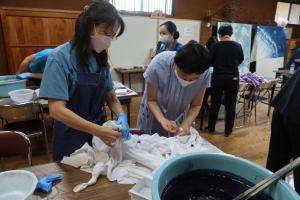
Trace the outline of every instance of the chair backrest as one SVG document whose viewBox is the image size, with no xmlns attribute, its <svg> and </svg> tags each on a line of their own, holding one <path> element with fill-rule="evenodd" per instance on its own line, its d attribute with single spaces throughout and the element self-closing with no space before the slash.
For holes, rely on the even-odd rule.
<svg viewBox="0 0 300 200">
<path fill-rule="evenodd" d="M 10 123 L 12 122 L 27 121 L 25 120 L 35 119 L 37 115 L 40 111 L 41 110 L 40 105 L 39 103 L 29 102 L 30 103 L 26 103 L 17 105 L 1 105 L 0 108 L 0 117 Z"/>
<path fill-rule="evenodd" d="M 22 132 L 14 131 L 0 131 L 0 157 L 8 157 L 20 155 L 26 155 L 31 156 L 31 146 L 29 138 L 23 133 Z M 30 161 L 30 166 L 31 164 L 31 159 Z"/>
<path fill-rule="evenodd" d="M 272 87 L 277 83 L 274 81 L 270 81 L 272 82 L 265 82 L 261 84 L 260 85 L 260 89 L 256 91 L 256 92 L 255 96 L 259 96 L 262 97 L 266 95 L 270 90 L 271 92 Z"/>
<path fill-rule="evenodd" d="M 237 95 L 238 99 L 237 97 L 237 103 L 239 103 L 243 100 L 241 99 L 248 99 L 252 98 L 250 96 L 252 92 L 252 89 L 251 84 L 247 83 L 240 83 L 239 85 L 239 89 Z"/>
</svg>

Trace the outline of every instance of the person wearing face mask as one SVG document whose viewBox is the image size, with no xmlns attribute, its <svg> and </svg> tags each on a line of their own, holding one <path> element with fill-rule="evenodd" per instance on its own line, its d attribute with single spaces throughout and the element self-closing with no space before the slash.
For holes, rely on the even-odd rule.
<svg viewBox="0 0 300 200">
<path fill-rule="evenodd" d="M 160 35 L 156 50 L 156 54 L 158 54 L 164 51 L 176 51 L 183 46 L 183 45 L 176 40 L 179 38 L 179 33 L 176 26 L 173 22 L 169 21 L 167 21 L 160 25 Z"/>
<path fill-rule="evenodd" d="M 235 110 L 238 90 L 239 88 L 239 72 L 238 67 L 244 61 L 244 56 L 242 48 L 240 44 L 236 42 L 231 40 L 231 36 L 233 32 L 231 25 L 222 25 L 218 30 L 221 40 L 211 47 L 210 52 L 212 60 L 212 65 L 214 68 L 212 75 L 211 88 L 211 104 L 209 116 L 208 126 L 207 128 L 210 133 L 214 133 L 219 110 L 222 100 L 223 95 L 224 93 L 225 118 L 225 136 L 229 136 L 233 130 L 235 115 Z"/>
<path fill-rule="evenodd" d="M 125 26 L 123 21 L 116 9 L 107 1 L 102 0 L 97 0 L 86 6 L 84 10 L 79 16 L 76 21 L 74 37 L 69 41 L 55 48 L 49 56 L 46 65 L 44 76 L 42 80 L 40 92 L 40 97 L 48 99 L 50 115 L 55 119 L 53 130 L 53 161 L 61 160 L 64 156 L 68 156 L 76 150 L 80 148 L 87 142 L 91 145 L 93 136 L 98 136 L 107 146 L 112 146 L 119 136 L 129 139 L 130 135 L 126 116 L 123 111 L 121 105 L 114 92 L 109 67 L 107 50 L 112 42 L 112 38 L 119 36 L 123 33 Z M 122 129 L 116 128 L 111 128 L 100 126 L 105 120 L 104 101 L 109 107 L 118 117 L 117 124 L 121 125 Z"/>
<path fill-rule="evenodd" d="M 143 75 L 147 84 L 142 101 L 138 117 L 137 127 L 149 134 L 159 133 L 162 136 L 172 136 L 176 134 L 183 135 L 189 134 L 190 126 L 195 119 L 199 112 L 205 91 L 210 81 L 210 77 L 208 69 L 210 65 L 210 58 L 208 50 L 206 48 L 195 41 L 191 41 L 180 48 L 177 52 L 173 51 L 169 51 L 163 52 L 156 56 L 154 58 Z"/>
</svg>

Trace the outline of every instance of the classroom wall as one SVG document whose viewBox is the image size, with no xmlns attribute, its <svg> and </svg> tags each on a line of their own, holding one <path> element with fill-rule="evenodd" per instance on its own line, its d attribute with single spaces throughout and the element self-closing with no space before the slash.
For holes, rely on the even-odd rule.
<svg viewBox="0 0 300 200">
<path fill-rule="evenodd" d="M 215 13 L 214 17 L 222 17 L 223 9 L 227 2 L 236 2 L 236 11 L 233 16 L 233 22 L 268 24 L 273 22 L 275 14 L 276 8 L 277 0 L 253 0 L 249 1 L 243 0 L 174 0 L 174 18 L 190 19 L 203 20 L 204 17 L 207 10 L 210 9 L 212 13 Z M 82 10 L 83 6 L 87 4 L 91 0 L 42 0 L 38 1 L 34 0 L 0 0 L 0 6 L 16 7 L 39 8 L 51 9 L 74 10 Z M 4 74 L 8 72 L 6 63 L 7 63 L 6 57 L 1 48 L 3 45 L 3 38 L 0 33 L 0 74 Z M 210 29 L 205 27 L 205 23 L 201 28 L 201 42 L 204 43 L 210 35 Z M 0 28 L 0 32 L 2 32 L 1 26 Z M 300 31 L 296 31 L 297 35 Z"/>
</svg>

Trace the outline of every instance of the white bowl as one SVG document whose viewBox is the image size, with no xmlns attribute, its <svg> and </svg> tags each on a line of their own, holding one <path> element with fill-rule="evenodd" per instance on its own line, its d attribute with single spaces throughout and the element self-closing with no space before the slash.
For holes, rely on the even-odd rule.
<svg viewBox="0 0 300 200">
<path fill-rule="evenodd" d="M 36 187 L 38 181 L 35 175 L 32 173 L 28 171 L 22 170 L 10 170 L 12 171 L 7 171 L 0 173 L 0 200 L 22 200 L 29 199 L 30 197 L 33 193 Z"/>
<path fill-rule="evenodd" d="M 11 91 L 8 93 L 11 99 L 16 102 L 18 103 L 22 103 L 30 101 L 33 97 L 34 90 L 30 89 L 22 89 L 18 90 L 15 90 Z"/>
</svg>

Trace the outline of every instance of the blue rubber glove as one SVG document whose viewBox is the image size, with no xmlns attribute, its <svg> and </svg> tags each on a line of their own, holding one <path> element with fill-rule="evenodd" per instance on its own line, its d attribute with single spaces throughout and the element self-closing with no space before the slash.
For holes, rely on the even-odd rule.
<svg viewBox="0 0 300 200">
<path fill-rule="evenodd" d="M 47 193 L 50 192 L 50 191 L 52 187 L 53 182 L 57 180 L 61 180 L 63 178 L 59 175 L 56 175 L 52 176 L 46 176 L 40 179 L 37 184 L 37 188 L 42 190 L 42 191 Z"/>
<path fill-rule="evenodd" d="M 27 73 L 16 74 L 16 78 L 19 79 L 28 79 L 32 77 L 32 73 L 26 72 Z"/>
<path fill-rule="evenodd" d="M 126 117 L 125 113 L 120 113 L 118 116 L 117 122 L 116 123 L 117 125 L 121 125 L 122 129 L 121 130 L 122 137 L 127 140 L 130 140 L 131 138 L 131 133 L 129 131 L 129 127 L 127 119 L 127 115 Z"/>
</svg>

